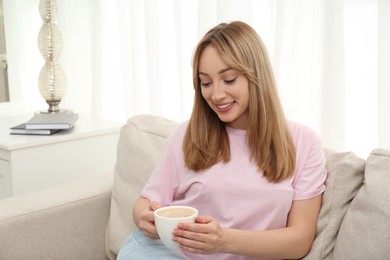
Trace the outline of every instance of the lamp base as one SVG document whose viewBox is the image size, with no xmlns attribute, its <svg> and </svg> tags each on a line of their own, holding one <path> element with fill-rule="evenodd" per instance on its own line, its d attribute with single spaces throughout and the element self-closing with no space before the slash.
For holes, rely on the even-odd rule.
<svg viewBox="0 0 390 260">
<path fill-rule="evenodd" d="M 46 100 L 46 102 L 49 106 L 47 110 L 38 112 L 38 113 L 45 114 L 50 114 L 73 113 L 73 111 L 72 110 L 64 109 L 60 109 L 59 106 L 61 99 L 49 99 L 51 100 Z"/>
<path fill-rule="evenodd" d="M 63 113 L 69 114 L 73 113 L 73 111 L 68 109 L 60 109 L 56 111 L 54 111 L 44 110 L 35 112 L 35 114 L 65 114 Z"/>
</svg>

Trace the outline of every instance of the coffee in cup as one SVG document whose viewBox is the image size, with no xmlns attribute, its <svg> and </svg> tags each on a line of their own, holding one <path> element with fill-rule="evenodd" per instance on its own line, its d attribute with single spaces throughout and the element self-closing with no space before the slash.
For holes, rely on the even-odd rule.
<svg viewBox="0 0 390 260">
<path fill-rule="evenodd" d="M 198 210 L 195 208 L 187 206 L 165 206 L 167 207 L 162 207 L 154 211 L 155 221 L 156 228 L 161 240 L 167 247 L 175 249 L 179 248 L 177 243 L 172 240 L 173 236 L 173 230 L 176 229 L 179 223 L 186 222 L 194 223 L 195 219 L 198 215 Z"/>
</svg>

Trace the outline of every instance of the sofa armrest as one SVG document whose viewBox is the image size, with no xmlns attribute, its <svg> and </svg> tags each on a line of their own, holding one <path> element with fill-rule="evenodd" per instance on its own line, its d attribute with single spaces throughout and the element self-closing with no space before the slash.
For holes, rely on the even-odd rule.
<svg viewBox="0 0 390 260">
<path fill-rule="evenodd" d="M 107 259 L 105 251 L 105 233 L 109 217 L 113 175 L 109 174 L 75 183 L 63 185 L 18 196 L 0 200 L 0 259 L 95 259 Z"/>
</svg>

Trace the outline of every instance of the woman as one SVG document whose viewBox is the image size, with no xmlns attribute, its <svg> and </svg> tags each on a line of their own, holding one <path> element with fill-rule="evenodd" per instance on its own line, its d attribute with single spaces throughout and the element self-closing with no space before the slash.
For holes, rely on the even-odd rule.
<svg viewBox="0 0 390 260">
<path fill-rule="evenodd" d="M 133 210 L 134 220 L 140 230 L 130 235 L 121 250 L 118 259 L 284 259 L 300 258 L 308 253 L 315 235 L 317 217 L 319 213 L 326 174 L 324 156 L 318 136 L 309 128 L 285 119 L 280 102 L 270 62 L 263 43 L 253 28 L 242 22 L 233 22 L 228 24 L 223 23 L 211 29 L 198 44 L 193 57 L 193 80 L 195 91 L 193 111 L 189 121 L 181 124 L 168 139 L 164 153 L 143 190 Z M 180 245 L 180 252 L 171 251 L 160 243 L 154 223 L 153 211 L 165 205 L 186 205 L 196 207 L 200 214 L 195 223 L 181 223 L 174 232 L 174 241 Z"/>
</svg>

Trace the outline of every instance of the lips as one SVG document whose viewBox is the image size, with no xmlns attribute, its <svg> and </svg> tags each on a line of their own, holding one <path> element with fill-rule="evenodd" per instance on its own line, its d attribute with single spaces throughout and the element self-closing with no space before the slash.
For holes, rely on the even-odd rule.
<svg viewBox="0 0 390 260">
<path fill-rule="evenodd" d="M 218 104 L 220 105 L 215 105 L 218 111 L 223 112 L 225 112 L 231 109 L 234 103 L 235 102 L 228 102 L 230 103 Z"/>
</svg>

